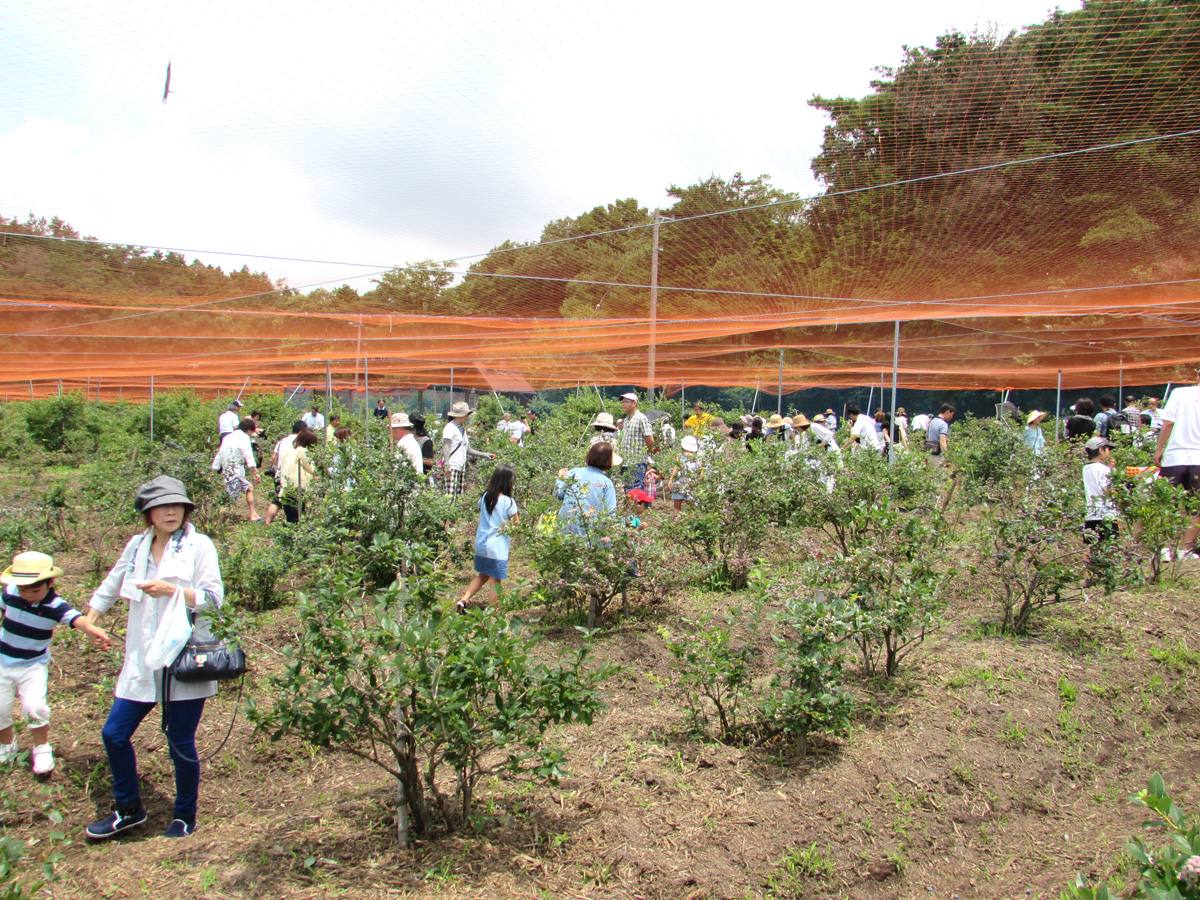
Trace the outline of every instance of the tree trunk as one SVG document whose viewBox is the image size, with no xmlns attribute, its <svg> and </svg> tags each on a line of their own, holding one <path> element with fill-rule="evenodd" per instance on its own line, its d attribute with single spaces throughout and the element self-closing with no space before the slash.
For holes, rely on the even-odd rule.
<svg viewBox="0 0 1200 900">
<path fill-rule="evenodd" d="M 397 779 L 397 802 L 396 819 L 398 843 L 402 849 L 407 849 L 409 845 L 409 829 L 406 791 L 403 779 Z"/>
<path fill-rule="evenodd" d="M 599 598 L 597 594 L 591 593 L 589 600 L 587 626 L 589 630 L 595 628 L 599 613 Z"/>
</svg>

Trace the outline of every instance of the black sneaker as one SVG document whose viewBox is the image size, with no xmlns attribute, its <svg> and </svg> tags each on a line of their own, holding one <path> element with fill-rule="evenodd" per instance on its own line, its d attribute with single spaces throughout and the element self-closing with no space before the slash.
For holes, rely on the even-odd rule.
<svg viewBox="0 0 1200 900">
<path fill-rule="evenodd" d="M 189 836 L 195 831 L 195 826 L 189 824 L 183 820 L 176 818 L 170 824 L 162 836 L 166 838 L 180 838 Z"/>
<path fill-rule="evenodd" d="M 139 807 L 136 811 L 125 813 L 116 810 L 108 817 L 92 824 L 86 830 L 87 837 L 94 840 L 104 840 L 112 837 L 143 824 L 147 821 L 147 813 L 143 807 Z"/>
</svg>

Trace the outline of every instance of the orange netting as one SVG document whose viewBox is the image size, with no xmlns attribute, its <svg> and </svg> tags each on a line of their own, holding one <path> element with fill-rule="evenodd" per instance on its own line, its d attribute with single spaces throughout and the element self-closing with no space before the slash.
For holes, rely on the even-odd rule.
<svg viewBox="0 0 1200 900">
<path fill-rule="evenodd" d="M 86 384 L 106 395 L 136 396 L 174 386 L 280 388 L 323 385 L 328 362 L 335 385 L 412 386 L 449 383 L 481 389 L 523 389 L 595 384 L 777 385 L 782 357 L 784 390 L 873 383 L 892 369 L 894 322 L 900 321 L 899 384 L 917 388 L 1029 388 L 1055 385 L 1060 369 L 1066 388 L 1116 383 L 1119 368 L 1127 385 L 1193 380 L 1200 365 L 1200 7 L 1105 0 L 1002 39 L 948 37 L 933 49 L 914 50 L 866 99 L 815 99 L 833 118 L 814 168 L 828 190 L 806 199 L 775 190 L 765 179 L 717 178 L 671 191 L 677 202 L 659 220 L 629 200 L 548 225 L 538 243 L 504 245 L 466 265 L 398 267 L 364 298 L 263 290 L 249 282 L 181 293 L 168 287 L 183 261 L 136 256 L 104 262 L 111 274 L 140 265 L 136 290 L 116 275 L 88 288 L 55 271 L 54 255 L 81 244 L 10 234 L 1 250 L 0 311 L 7 340 L 4 392 L 42 394 Z"/>
</svg>

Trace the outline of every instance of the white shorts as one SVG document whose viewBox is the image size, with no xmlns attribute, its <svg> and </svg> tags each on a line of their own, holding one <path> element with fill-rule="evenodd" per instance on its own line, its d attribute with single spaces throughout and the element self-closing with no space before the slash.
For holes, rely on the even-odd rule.
<svg viewBox="0 0 1200 900">
<path fill-rule="evenodd" d="M 0 729 L 9 728 L 13 723 L 14 698 L 19 695 L 28 727 L 33 728 L 49 725 L 51 711 L 47 703 L 48 663 L 44 662 L 26 666 L 0 666 Z"/>
</svg>

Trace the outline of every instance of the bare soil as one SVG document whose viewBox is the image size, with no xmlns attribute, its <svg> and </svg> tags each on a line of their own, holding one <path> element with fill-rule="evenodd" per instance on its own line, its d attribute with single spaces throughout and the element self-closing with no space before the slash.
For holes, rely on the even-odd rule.
<svg viewBox="0 0 1200 900">
<path fill-rule="evenodd" d="M 172 768 L 153 714 L 135 738 L 150 821 L 140 832 L 99 846 L 86 843 L 81 829 L 111 810 L 111 792 L 100 732 L 120 658 L 90 651 L 76 632 L 57 636 L 51 684 L 58 769 L 42 784 L 22 765 L 0 775 L 7 835 L 38 842 L 58 828 L 38 810 L 47 799 L 62 812 L 68 838 L 53 897 L 437 898 L 821 898 L 1054 898 L 1080 871 L 1102 880 L 1121 869 L 1121 848 L 1145 818 L 1128 799 L 1158 770 L 1185 807 L 1192 806 L 1198 759 L 1197 638 L 1198 617 L 1189 573 L 1180 583 L 1060 606 L 1041 619 L 1039 633 L 1021 640 L 991 636 L 978 623 L 994 616 L 964 586 L 943 629 L 910 658 L 897 680 L 853 680 L 861 709 L 851 736 L 839 741 L 815 740 L 805 760 L 780 745 L 752 749 L 689 741 L 683 715 L 665 689 L 670 657 L 655 628 L 737 600 L 736 596 L 686 592 L 658 609 L 613 623 L 598 641 L 597 656 L 624 666 L 605 689 L 609 710 L 590 727 L 566 727 L 551 736 L 569 751 L 570 776 L 555 787 L 492 782 L 480 789 L 481 831 L 440 836 L 405 852 L 397 849 L 392 816 L 393 787 L 385 774 L 349 756 L 313 752 L 296 740 L 268 741 L 240 718 L 223 750 L 203 768 L 200 829 L 185 841 L 158 838 L 171 817 Z M 289 640 L 289 611 L 284 607 L 249 645 L 255 669 L 244 691 L 260 694 L 278 648 Z M 227 685 L 207 710 L 198 735 L 202 752 L 221 743 L 238 699 Z M 572 629 L 547 630 L 548 643 L 577 641 Z M 79 598 L 66 578 L 63 595 Z"/>
</svg>

